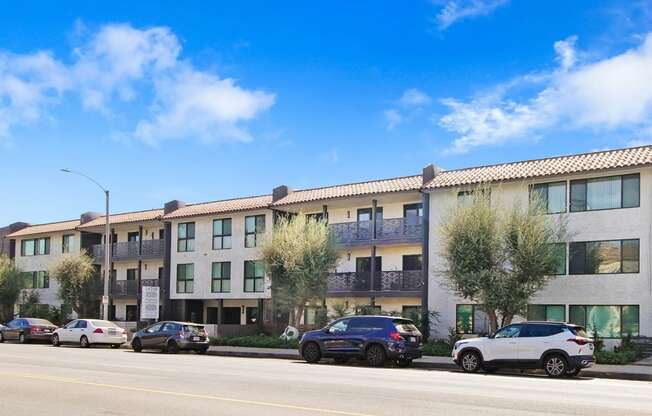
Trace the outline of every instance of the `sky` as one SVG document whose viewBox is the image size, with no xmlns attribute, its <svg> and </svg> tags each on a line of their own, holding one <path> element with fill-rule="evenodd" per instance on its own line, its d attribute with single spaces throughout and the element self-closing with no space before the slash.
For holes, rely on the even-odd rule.
<svg viewBox="0 0 652 416">
<path fill-rule="evenodd" d="M 284 185 L 297 189 L 415 174 L 430 163 L 450 169 L 647 144 L 652 142 L 652 2 L 636 1 L 417 0 L 403 1 L 361 1 L 283 2 L 253 1 L 23 2 L 3 6 L 0 22 L 0 225 L 20 221 L 38 223 L 78 218 L 82 211 L 104 211 L 103 193 L 86 178 L 60 172 L 63 167 L 90 175 L 111 192 L 111 212 L 158 208 L 171 199 L 196 202 L 270 193 L 275 186 Z"/>
</svg>

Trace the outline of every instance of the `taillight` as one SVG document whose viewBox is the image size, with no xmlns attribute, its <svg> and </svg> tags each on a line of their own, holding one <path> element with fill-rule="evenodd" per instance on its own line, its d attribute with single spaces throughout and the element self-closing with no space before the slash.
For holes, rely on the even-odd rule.
<svg viewBox="0 0 652 416">
<path fill-rule="evenodd" d="M 573 338 L 566 340 L 569 342 L 573 342 L 580 346 L 588 344 L 593 342 L 590 339 L 578 337 L 577 338 Z"/>
<path fill-rule="evenodd" d="M 390 338 L 395 341 L 402 341 L 403 339 L 399 332 L 391 332 L 389 335 Z"/>
<path fill-rule="evenodd" d="M 96 328 L 94 331 L 94 333 L 97 333 L 102 334 L 103 332 L 102 328 Z"/>
<path fill-rule="evenodd" d="M 30 333 L 35 333 L 40 332 L 40 328 L 36 327 L 33 327 L 33 325 L 30 329 Z"/>
</svg>

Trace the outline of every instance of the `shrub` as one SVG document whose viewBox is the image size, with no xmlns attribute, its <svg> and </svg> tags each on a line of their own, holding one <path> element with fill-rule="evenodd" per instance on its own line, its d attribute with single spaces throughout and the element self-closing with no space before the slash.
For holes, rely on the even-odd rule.
<svg viewBox="0 0 652 416">
<path fill-rule="evenodd" d="M 595 353 L 596 364 L 627 364 L 638 360 L 639 356 L 636 351 L 629 349 L 631 350 L 611 351 L 599 351 Z"/>
<path fill-rule="evenodd" d="M 261 335 L 225 337 L 210 337 L 210 344 L 214 346 L 229 346 L 244 347 L 267 348 L 296 349 L 298 348 L 298 340 L 283 340 L 277 337 L 264 335 L 260 334 Z"/>
<path fill-rule="evenodd" d="M 443 340 L 437 340 L 425 342 L 422 346 L 422 351 L 423 355 L 434 356 L 451 356 L 452 346 L 447 342 Z"/>
</svg>

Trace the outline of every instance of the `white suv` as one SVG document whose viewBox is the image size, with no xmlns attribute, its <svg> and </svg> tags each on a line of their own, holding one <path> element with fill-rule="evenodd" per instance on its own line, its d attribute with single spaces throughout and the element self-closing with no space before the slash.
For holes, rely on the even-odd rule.
<svg viewBox="0 0 652 416">
<path fill-rule="evenodd" d="M 543 368 L 547 375 L 552 377 L 577 376 L 583 368 L 591 367 L 594 362 L 594 348 L 592 340 L 588 338 L 583 328 L 579 326 L 570 324 L 549 322 L 522 322 L 505 326 L 488 337 L 465 339 L 456 342 L 452 354 L 453 360 L 466 372 L 477 372 L 480 368 L 490 373 L 500 368 L 534 369 Z"/>
</svg>

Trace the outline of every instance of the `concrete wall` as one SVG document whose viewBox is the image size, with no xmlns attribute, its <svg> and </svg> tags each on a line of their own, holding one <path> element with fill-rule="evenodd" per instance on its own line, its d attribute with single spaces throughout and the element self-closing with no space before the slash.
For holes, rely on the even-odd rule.
<svg viewBox="0 0 652 416">
<path fill-rule="evenodd" d="M 652 168 L 623 170 L 580 175 L 572 175 L 551 179 L 503 183 L 491 187 L 491 200 L 493 206 L 507 209 L 515 203 L 525 207 L 528 203 L 528 184 L 543 183 L 565 180 L 601 177 L 640 172 L 640 207 L 597 211 L 576 212 L 561 214 L 549 214 L 554 221 L 566 221 L 568 230 L 567 242 L 618 239 L 640 239 L 640 272 L 623 274 L 567 275 L 552 277 L 547 287 L 530 300 L 530 304 L 562 304 L 567 306 L 566 316 L 568 320 L 568 305 L 640 305 L 640 335 L 652 335 L 652 278 L 650 266 L 650 256 L 652 248 Z M 441 271 L 446 267 L 439 253 L 441 246 L 439 227 L 447 212 L 455 206 L 459 189 L 442 189 L 430 193 L 430 233 L 429 308 L 442 314 L 440 324 L 432 328 L 432 337 L 446 337 L 449 328 L 455 326 L 455 304 L 472 303 L 455 296 L 442 286 L 443 280 Z M 567 201 L 568 205 L 570 188 L 567 184 Z"/>
</svg>

